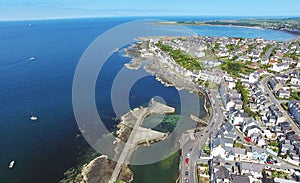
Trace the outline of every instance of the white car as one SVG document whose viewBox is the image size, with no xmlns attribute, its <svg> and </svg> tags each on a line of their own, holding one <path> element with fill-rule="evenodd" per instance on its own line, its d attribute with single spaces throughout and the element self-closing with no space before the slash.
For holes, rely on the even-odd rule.
<svg viewBox="0 0 300 183">
<path fill-rule="evenodd" d="M 281 166 L 281 162 L 277 162 L 276 164 L 277 166 Z"/>
</svg>

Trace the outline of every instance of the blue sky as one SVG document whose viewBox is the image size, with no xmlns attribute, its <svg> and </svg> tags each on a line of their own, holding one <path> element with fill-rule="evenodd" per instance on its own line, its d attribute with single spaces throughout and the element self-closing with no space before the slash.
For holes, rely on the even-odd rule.
<svg viewBox="0 0 300 183">
<path fill-rule="evenodd" d="M 224 15 L 230 16 L 234 15 L 239 16 L 300 16 L 300 0 L 215 0 L 174 0 L 170 1 L 162 0 L 99 0 L 2 0 L 0 3 L 0 20 L 38 19 L 59 18 L 86 17 L 120 16 L 147 16 L 151 15 L 155 16 L 172 15 L 213 15 L 217 16 Z"/>
</svg>

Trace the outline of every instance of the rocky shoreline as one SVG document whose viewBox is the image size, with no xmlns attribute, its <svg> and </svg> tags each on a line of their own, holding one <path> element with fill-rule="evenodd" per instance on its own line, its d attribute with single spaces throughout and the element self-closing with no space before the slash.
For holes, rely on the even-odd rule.
<svg viewBox="0 0 300 183">
<path fill-rule="evenodd" d="M 171 69 L 164 63 L 159 60 L 161 59 L 154 55 L 148 56 L 144 56 L 144 57 L 140 54 L 131 55 L 132 51 L 126 48 L 124 56 L 132 57 L 131 62 L 125 65 L 128 69 L 133 70 L 137 70 L 142 67 L 147 72 L 156 77 L 156 80 L 163 84 L 164 86 L 168 87 L 172 86 L 179 90 L 186 90 L 191 93 L 195 93 L 204 98 L 205 103 L 204 106 L 206 113 L 210 115 L 209 109 L 211 105 L 206 92 L 204 88 L 199 87 L 199 85 L 194 82 L 191 78 L 187 78 L 176 71 L 177 70 L 182 70 L 181 66 L 177 65 L 175 69 Z M 141 48 L 146 45 L 139 46 L 135 43 L 129 47 L 136 51 L 137 47 Z M 148 38 L 140 38 L 143 40 Z"/>
<path fill-rule="evenodd" d="M 106 155 L 101 155 L 87 164 L 82 168 L 80 176 L 82 177 L 82 179 L 81 183 L 107 183 L 110 179 L 112 173 L 116 164 L 115 162 L 108 159 Z M 131 182 L 133 179 L 133 173 L 127 166 L 123 166 L 119 178 L 122 182 Z"/>
</svg>

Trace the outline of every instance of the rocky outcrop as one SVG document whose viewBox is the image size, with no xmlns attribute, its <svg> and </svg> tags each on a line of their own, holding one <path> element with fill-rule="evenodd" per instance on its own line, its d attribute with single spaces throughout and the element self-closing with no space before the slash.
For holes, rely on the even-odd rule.
<svg viewBox="0 0 300 183">
<path fill-rule="evenodd" d="M 116 163 L 108 159 L 107 160 L 107 156 L 101 156 L 91 161 L 91 162 L 84 166 L 81 173 L 83 178 L 82 183 L 105 183 L 109 181 L 111 175 L 116 164 Z"/>
<path fill-rule="evenodd" d="M 107 183 L 109 180 L 116 165 L 116 163 L 115 162 L 108 159 L 107 156 L 102 155 L 96 158 L 89 163 L 84 166 L 81 172 L 81 176 L 82 178 L 81 183 Z M 133 174 L 131 170 L 126 166 L 124 166 L 120 174 L 119 179 L 124 182 L 131 182 L 133 179 Z"/>
</svg>

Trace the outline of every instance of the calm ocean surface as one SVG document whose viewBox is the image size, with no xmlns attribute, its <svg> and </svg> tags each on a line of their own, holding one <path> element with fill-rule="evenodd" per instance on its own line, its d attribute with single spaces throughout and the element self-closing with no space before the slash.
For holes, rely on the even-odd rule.
<svg viewBox="0 0 300 183">
<path fill-rule="evenodd" d="M 90 43 L 103 32 L 115 26 L 139 18 L 100 18 L 94 19 L 53 20 L 37 21 L 0 22 L 0 156 L 0 183 L 35 182 L 56 182 L 65 170 L 77 164 L 76 158 L 80 150 L 80 145 L 77 140 L 76 136 L 79 132 L 72 110 L 72 81 L 76 67 L 81 55 Z M 116 124 L 113 120 L 114 116 L 110 101 L 110 87 L 115 75 L 130 59 L 122 57 L 122 52 L 116 52 L 109 60 L 106 66 L 107 70 L 102 73 L 106 81 L 97 86 L 96 97 L 99 113 L 110 128 Z M 133 97 L 130 102 L 133 108 L 148 102 L 151 97 L 159 95 L 164 97 L 167 103 L 179 108 L 179 99 L 177 91 L 172 87 L 164 87 L 152 77 L 148 77 L 137 83 L 131 93 Z M 252 29 L 248 28 L 211 26 L 205 27 L 189 27 L 195 32 L 201 35 L 216 36 L 259 37 L 281 41 L 293 39 L 293 35 L 277 31 Z M 156 30 L 176 29 L 176 26 L 158 26 Z M 8 170 L 8 165 L 11 160 L 16 160 L 16 165 L 12 170 Z M 31 112 L 39 117 L 38 121 L 33 121 L 29 119 Z M 205 19 L 223 19 L 220 17 L 207 17 L 203 18 L 191 18 L 196 20 Z M 169 17 L 159 19 L 178 20 L 184 20 L 184 18 Z M 37 59 L 33 61 L 26 60 L 33 56 Z M 149 166 L 145 171 L 150 172 Z M 144 172 L 140 170 L 140 176 Z"/>
</svg>

